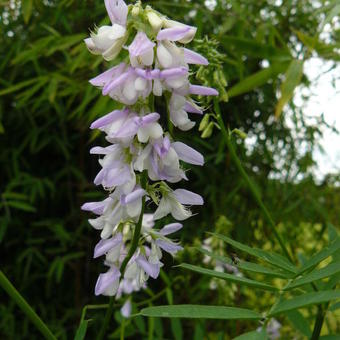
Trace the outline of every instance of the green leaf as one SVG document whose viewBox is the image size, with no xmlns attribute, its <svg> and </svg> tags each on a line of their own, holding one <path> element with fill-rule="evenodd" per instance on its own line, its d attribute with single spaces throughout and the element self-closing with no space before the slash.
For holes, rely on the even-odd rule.
<svg viewBox="0 0 340 340">
<path fill-rule="evenodd" d="M 141 310 L 140 315 L 151 317 L 174 318 L 188 318 L 195 319 L 199 318 L 206 319 L 226 319 L 224 320 L 232 319 L 257 320 L 263 318 L 260 314 L 256 312 L 251 310 L 232 307 L 211 306 L 195 305 L 175 305 L 171 306 L 163 306 L 149 307 Z"/>
<path fill-rule="evenodd" d="M 248 56 L 256 57 L 262 59 L 275 60 L 280 61 L 284 61 L 291 60 L 292 58 L 289 51 L 277 48 L 268 44 L 262 44 L 254 40 L 235 37 L 229 36 L 224 35 L 219 42 L 229 51 L 231 46 L 234 47 L 237 52 L 244 54 Z"/>
<path fill-rule="evenodd" d="M 172 318 L 171 321 L 171 325 L 172 333 L 174 337 L 175 340 L 182 340 L 183 338 L 183 332 L 181 323 L 180 319 L 174 318 Z"/>
<path fill-rule="evenodd" d="M 297 268 L 286 259 L 286 258 L 279 254 L 272 252 L 268 252 L 257 248 L 253 248 L 233 240 L 223 235 L 215 233 L 209 233 L 224 241 L 229 244 L 235 248 L 240 250 L 269 263 L 292 273 L 297 273 Z"/>
<path fill-rule="evenodd" d="M 281 63 L 279 64 L 274 64 L 269 67 L 259 71 L 252 75 L 242 80 L 231 88 L 228 93 L 229 98 L 231 98 L 251 91 L 267 83 L 271 78 L 276 78 L 278 74 L 283 73 L 287 69 L 288 63 Z"/>
<path fill-rule="evenodd" d="M 266 333 L 265 329 L 262 329 L 260 332 L 256 331 L 249 332 L 236 337 L 232 340 L 267 340 L 268 338 L 267 334 Z"/>
<path fill-rule="evenodd" d="M 322 336 L 318 339 L 321 340 L 339 340 L 340 338 L 340 334 L 336 334 L 338 335 L 328 335 Z"/>
<path fill-rule="evenodd" d="M 20 89 L 28 86 L 34 83 L 39 81 L 40 78 L 33 78 L 35 79 L 30 79 L 17 84 L 6 88 L 5 89 L 0 91 L 0 96 L 13 92 L 20 90 Z"/>
<path fill-rule="evenodd" d="M 228 281 L 234 282 L 243 285 L 258 288 L 271 291 L 275 291 L 279 290 L 276 287 L 266 284 L 253 280 L 229 274 L 195 266 L 188 264 L 183 263 L 178 266 L 179 267 L 187 269 L 201 274 L 210 276 Z"/>
<path fill-rule="evenodd" d="M 314 267 L 324 260 L 332 255 L 340 249 L 340 239 L 339 237 L 327 247 L 323 249 L 312 257 L 304 264 L 300 270 L 299 269 L 298 275 L 300 275 L 306 271 Z"/>
<path fill-rule="evenodd" d="M 296 279 L 287 285 L 284 289 L 285 290 L 289 290 L 306 284 L 312 282 L 334 275 L 340 272 L 340 262 L 334 262 L 336 263 L 332 263 L 325 267 L 321 269 L 312 271 L 312 272 L 300 278 Z"/>
<path fill-rule="evenodd" d="M 285 312 L 285 314 L 288 318 L 290 322 L 294 325 L 295 329 L 296 329 L 309 338 L 310 338 L 312 334 L 309 324 L 302 314 L 297 310 L 293 310 Z"/>
<path fill-rule="evenodd" d="M 330 291 L 326 291 L 314 292 L 301 295 L 288 300 L 283 300 L 273 307 L 268 316 L 273 316 L 292 310 L 301 308 L 326 302 L 333 300 L 340 299 L 340 290 L 332 290 Z"/>
<path fill-rule="evenodd" d="M 334 6 L 330 12 L 329 12 L 324 21 L 321 28 L 321 32 L 324 29 L 325 25 L 329 24 L 335 16 L 339 16 L 340 14 L 340 4 L 338 4 Z"/>
<path fill-rule="evenodd" d="M 340 302 L 336 303 L 334 303 L 334 304 L 330 306 L 329 311 L 334 311 L 340 309 Z"/>
<path fill-rule="evenodd" d="M 83 320 L 80 324 L 77 330 L 74 340 L 81 340 L 85 339 L 86 334 L 88 326 L 89 320 Z"/>
<path fill-rule="evenodd" d="M 24 21 L 26 24 L 28 23 L 30 18 L 32 14 L 33 4 L 33 0 L 22 0 L 22 8 Z"/>
<path fill-rule="evenodd" d="M 286 73 L 285 74 L 285 79 L 281 86 L 281 96 L 276 107 L 275 114 L 276 118 L 280 116 L 286 104 L 290 101 L 293 96 L 295 88 L 300 84 L 302 78 L 303 72 L 303 68 L 304 62 L 301 60 L 293 60 L 290 64 Z"/>
<path fill-rule="evenodd" d="M 7 201 L 7 205 L 16 209 L 28 212 L 36 212 L 36 208 L 28 203 L 20 201 Z"/>
<path fill-rule="evenodd" d="M 271 268 L 266 267 L 258 264 L 241 260 L 236 264 L 235 264 L 229 259 L 225 257 L 210 252 L 203 248 L 195 248 L 197 249 L 204 254 L 221 262 L 226 263 L 230 265 L 232 265 L 242 270 L 270 276 L 274 277 L 285 278 L 287 279 L 292 278 L 292 274 L 289 274 L 285 272 Z"/>
</svg>

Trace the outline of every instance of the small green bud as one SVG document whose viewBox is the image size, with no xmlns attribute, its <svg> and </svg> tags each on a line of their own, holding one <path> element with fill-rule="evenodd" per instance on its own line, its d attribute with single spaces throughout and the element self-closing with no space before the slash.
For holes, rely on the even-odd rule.
<svg viewBox="0 0 340 340">
<path fill-rule="evenodd" d="M 208 126 L 210 117 L 209 116 L 207 113 L 206 116 L 205 114 L 200 124 L 199 129 L 200 132 L 204 130 L 206 130 L 204 129 Z"/>
<path fill-rule="evenodd" d="M 244 132 L 238 129 L 235 129 L 231 132 L 236 134 L 243 139 L 246 139 L 247 138 L 247 134 Z"/>
<path fill-rule="evenodd" d="M 214 122 L 210 122 L 206 129 L 203 132 L 201 136 L 203 139 L 210 138 L 213 132 L 214 126 L 215 126 Z"/>
</svg>

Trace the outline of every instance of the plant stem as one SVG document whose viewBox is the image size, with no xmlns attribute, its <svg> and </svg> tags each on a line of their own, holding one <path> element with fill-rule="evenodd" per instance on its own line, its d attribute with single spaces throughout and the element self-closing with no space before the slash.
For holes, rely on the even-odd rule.
<svg viewBox="0 0 340 340">
<path fill-rule="evenodd" d="M 15 302 L 20 308 L 27 316 L 46 339 L 52 340 L 56 340 L 56 338 L 45 323 L 41 319 L 23 297 L 16 289 L 7 278 L 0 269 L 0 285 Z"/>
<path fill-rule="evenodd" d="M 121 274 L 121 278 L 123 278 L 126 267 L 128 263 L 134 254 L 137 248 L 141 232 L 142 226 L 143 217 L 145 208 L 145 203 L 146 201 L 145 196 L 142 199 L 142 206 L 140 216 L 135 228 L 134 232 L 129 251 L 121 266 L 120 270 Z M 104 338 L 108 325 L 113 313 L 114 301 L 114 297 L 111 297 L 109 301 L 109 305 L 103 322 L 102 327 L 96 339 L 101 340 Z M 147 173 L 143 172 L 141 179 L 141 185 L 143 189 L 145 189 L 147 180 Z"/>
<path fill-rule="evenodd" d="M 220 127 L 225 141 L 230 152 L 231 157 L 240 173 L 243 178 L 247 184 L 256 202 L 259 206 L 262 211 L 265 218 L 269 224 L 275 237 L 279 243 L 286 257 L 292 262 L 293 262 L 292 258 L 282 238 L 278 232 L 275 223 L 268 210 L 264 204 L 256 188 L 244 169 L 237 155 L 233 145 L 230 139 L 230 137 L 227 131 L 222 118 L 220 109 L 217 98 L 215 99 L 214 104 L 215 111 L 217 115 L 217 121 Z"/>
<path fill-rule="evenodd" d="M 314 327 L 313 334 L 312 332 L 311 340 L 317 340 L 319 339 L 323 324 L 325 316 L 323 309 L 321 306 L 318 306 L 318 311 Z"/>
</svg>

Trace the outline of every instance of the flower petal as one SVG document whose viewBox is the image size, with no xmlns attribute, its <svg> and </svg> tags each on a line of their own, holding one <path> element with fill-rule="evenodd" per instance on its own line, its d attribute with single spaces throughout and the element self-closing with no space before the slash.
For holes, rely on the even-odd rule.
<svg viewBox="0 0 340 340">
<path fill-rule="evenodd" d="M 160 265 L 158 264 L 152 264 L 146 260 L 146 258 L 142 255 L 140 255 L 136 260 L 137 264 L 150 276 L 155 279 L 159 276 L 160 270 Z"/>
<path fill-rule="evenodd" d="M 150 40 L 144 32 L 138 32 L 135 38 L 129 47 L 129 51 L 130 55 L 135 56 L 133 57 L 141 56 L 147 53 L 154 48 L 155 44 Z"/>
<path fill-rule="evenodd" d="M 157 40 L 161 41 L 162 40 L 178 41 L 186 37 L 189 31 L 190 31 L 190 27 L 188 26 L 181 26 L 183 27 L 178 27 L 168 28 L 160 30 L 157 36 Z"/>
<path fill-rule="evenodd" d="M 171 254 L 174 254 L 183 249 L 184 248 L 180 246 L 175 244 L 175 243 L 169 241 L 165 241 L 160 239 L 157 239 L 155 243 L 156 243 L 156 245 L 163 249 L 165 251 Z"/>
<path fill-rule="evenodd" d="M 101 274 L 99 276 L 96 284 L 95 291 L 95 295 L 97 296 L 102 294 L 111 296 L 115 295 L 116 291 L 118 288 L 119 282 L 119 278 L 121 275 L 119 271 L 116 267 L 113 266 L 107 273 Z"/>
<path fill-rule="evenodd" d="M 166 225 L 160 230 L 160 234 L 164 236 L 174 233 L 179 230 L 182 229 L 183 225 L 180 223 L 174 223 Z"/>
<path fill-rule="evenodd" d="M 107 253 L 118 245 L 122 243 L 123 237 L 121 233 L 120 233 L 115 236 L 115 237 L 105 240 L 101 240 L 96 246 L 94 252 L 94 258 L 97 258 Z"/>
<path fill-rule="evenodd" d="M 128 7 L 123 0 L 105 0 L 105 6 L 109 16 L 112 23 L 113 24 L 117 23 L 118 24 L 125 26 L 126 24 L 128 12 Z"/>
<path fill-rule="evenodd" d="M 112 112 L 98 119 L 91 124 L 90 128 L 93 129 L 99 129 L 117 120 L 122 118 L 128 114 L 129 110 L 127 109 L 123 110 L 115 110 Z"/>
<path fill-rule="evenodd" d="M 204 156 L 192 148 L 185 144 L 180 142 L 176 142 L 172 144 L 172 146 L 175 150 L 180 160 L 182 160 L 187 163 L 202 166 L 204 163 Z"/>
<path fill-rule="evenodd" d="M 189 64 L 204 65 L 208 65 L 209 63 L 207 59 L 201 55 L 191 50 L 184 48 L 184 54 L 185 62 Z"/>
<path fill-rule="evenodd" d="M 121 309 L 121 313 L 124 318 L 129 318 L 131 314 L 132 310 L 132 305 L 130 299 L 128 299 L 124 304 Z"/>
<path fill-rule="evenodd" d="M 89 211 L 99 215 L 103 214 L 105 209 L 112 201 L 113 200 L 109 197 L 103 201 L 99 202 L 92 202 L 86 203 L 82 205 L 81 209 L 85 211 Z"/>
<path fill-rule="evenodd" d="M 190 94 L 208 96 L 218 96 L 219 94 L 217 90 L 213 88 L 202 86 L 195 85 L 191 85 L 190 88 Z"/>
<path fill-rule="evenodd" d="M 176 189 L 173 193 L 175 197 L 181 204 L 188 205 L 203 205 L 204 203 L 203 198 L 199 195 L 190 191 L 183 189 Z"/>
</svg>

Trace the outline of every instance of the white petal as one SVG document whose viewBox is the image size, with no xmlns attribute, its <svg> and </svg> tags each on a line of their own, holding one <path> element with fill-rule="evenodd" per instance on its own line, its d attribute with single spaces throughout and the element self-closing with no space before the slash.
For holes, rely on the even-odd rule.
<svg viewBox="0 0 340 340">
<path fill-rule="evenodd" d="M 147 85 L 147 80 L 143 78 L 139 77 L 135 80 L 135 85 L 134 83 L 135 88 L 137 91 L 141 91 L 145 90 L 145 89 Z"/>
<path fill-rule="evenodd" d="M 144 65 L 147 66 L 151 66 L 153 64 L 154 54 L 154 50 L 152 49 L 150 50 L 146 53 L 141 56 L 141 60 Z"/>
<path fill-rule="evenodd" d="M 166 216 L 171 212 L 172 208 L 171 203 L 168 197 L 163 197 L 160 202 L 158 207 L 154 214 L 154 220 L 156 220 L 160 219 L 165 216 Z"/>
<path fill-rule="evenodd" d="M 157 48 L 157 57 L 160 64 L 163 68 L 169 68 L 172 66 L 173 60 L 172 55 L 162 43 L 160 43 Z"/>
</svg>

